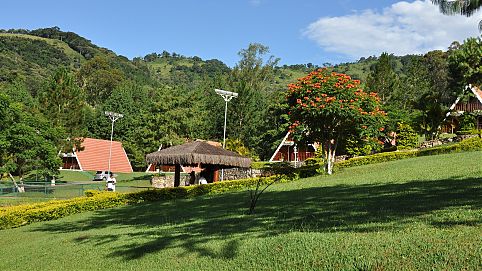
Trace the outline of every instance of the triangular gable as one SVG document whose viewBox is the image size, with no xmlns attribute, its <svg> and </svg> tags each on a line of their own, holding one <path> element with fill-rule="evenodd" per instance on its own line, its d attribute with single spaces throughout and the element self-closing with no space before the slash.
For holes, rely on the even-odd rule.
<svg viewBox="0 0 482 271">
<path fill-rule="evenodd" d="M 109 166 L 109 157 L 111 144 L 111 140 L 105 140 L 89 138 L 84 138 L 82 145 L 84 150 L 75 152 L 78 160 L 83 170 L 107 170 Z M 134 172 L 121 142 L 116 141 L 112 141 L 111 171 L 115 173 L 129 173 Z"/>
<path fill-rule="evenodd" d="M 291 133 L 287 131 L 287 133 L 268 162 L 275 162 L 286 161 L 290 162 L 299 161 L 303 161 L 310 157 L 314 157 L 314 153 L 318 148 L 319 144 L 315 143 L 311 144 L 307 144 L 297 145 L 291 137 Z M 291 151 L 291 146 L 293 148 Z"/>
<path fill-rule="evenodd" d="M 287 132 L 287 133 L 283 139 L 278 146 L 276 150 L 270 159 L 269 162 L 273 162 L 275 158 L 279 152 L 283 145 L 284 146 L 286 144 L 290 134 L 290 132 Z"/>
<path fill-rule="evenodd" d="M 482 105 L 482 90 L 479 88 L 478 87 L 469 85 L 470 89 L 471 89 L 475 96 Z"/>
<path fill-rule="evenodd" d="M 467 88 L 465 89 L 470 89 L 475 96 L 478 101 L 482 104 L 482 90 L 475 86 L 473 86 L 469 84 Z M 454 112 L 453 111 L 461 99 L 463 94 L 458 97 L 457 98 L 455 102 L 451 105 L 443 121 L 444 123 L 447 118 L 449 116 Z"/>
</svg>

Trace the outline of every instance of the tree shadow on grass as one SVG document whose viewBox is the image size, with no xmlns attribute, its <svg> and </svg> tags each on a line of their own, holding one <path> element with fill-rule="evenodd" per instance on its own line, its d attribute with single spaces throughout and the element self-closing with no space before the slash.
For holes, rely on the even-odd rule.
<svg viewBox="0 0 482 271">
<path fill-rule="evenodd" d="M 261 197 L 255 214 L 250 216 L 245 214 L 250 202 L 246 191 L 192 199 L 150 203 L 98 211 L 86 219 L 73 222 L 64 222 L 56 221 L 43 224 L 33 230 L 56 233 L 79 232 L 80 236 L 73 242 L 98 245 L 111 244 L 118 244 L 111 254 L 129 260 L 142 258 L 143 256 L 169 248 L 181 248 L 188 252 L 208 257 L 230 259 L 235 257 L 241 240 L 256 237 L 266 237 L 294 231 L 325 232 L 343 231 L 352 232 L 390 231 L 402 228 L 408 223 L 420 221 L 436 227 L 447 227 L 460 225 L 477 226 L 482 224 L 481 216 L 469 217 L 467 221 L 450 215 L 439 221 L 432 214 L 454 208 L 477 209 L 482 208 L 482 182 L 475 178 L 454 178 L 445 180 L 427 181 L 414 181 L 406 183 L 354 185 L 341 185 L 325 187 L 316 187 L 284 191 L 268 191 Z M 106 234 L 104 229 L 111 229 L 112 233 Z M 213 247 L 211 241 L 215 241 L 218 245 Z"/>
</svg>

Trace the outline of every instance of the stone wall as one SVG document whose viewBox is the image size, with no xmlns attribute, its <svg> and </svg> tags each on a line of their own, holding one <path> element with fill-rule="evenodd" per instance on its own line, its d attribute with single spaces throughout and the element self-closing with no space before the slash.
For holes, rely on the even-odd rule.
<svg viewBox="0 0 482 271">
<path fill-rule="evenodd" d="M 254 169 L 248 168 L 250 169 L 242 168 L 232 168 L 230 169 L 225 169 L 224 172 L 223 180 L 234 180 L 250 178 L 258 177 L 263 176 L 263 174 L 262 170 L 258 169 Z M 220 179 L 221 177 L 221 171 L 220 173 Z"/>
<path fill-rule="evenodd" d="M 167 175 L 153 176 L 151 179 L 151 183 L 152 187 L 157 188 L 174 187 L 174 175 L 172 174 L 165 174 Z M 186 182 L 190 181 L 190 176 L 188 175 L 181 175 L 180 180 L 180 186 L 185 186 Z"/>
</svg>

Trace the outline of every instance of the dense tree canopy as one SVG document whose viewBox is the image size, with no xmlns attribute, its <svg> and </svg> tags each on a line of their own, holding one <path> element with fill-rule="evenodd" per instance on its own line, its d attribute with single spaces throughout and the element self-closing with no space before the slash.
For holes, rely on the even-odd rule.
<svg viewBox="0 0 482 271">
<path fill-rule="evenodd" d="M 482 85 L 482 37 L 476 38 L 468 38 L 462 45 L 458 45 L 449 52 L 449 66 L 452 76 L 455 80 L 456 84 L 455 86 L 460 90 L 464 87 L 469 84 L 480 86 Z"/>
<path fill-rule="evenodd" d="M 360 81 L 351 79 L 348 75 L 330 72 L 326 69 L 319 69 L 300 79 L 295 83 L 289 85 L 287 100 L 290 107 L 289 113 L 292 131 L 300 137 L 308 141 L 322 143 L 326 159 L 326 172 L 331 175 L 337 147 L 339 143 L 354 135 L 365 140 L 378 142 L 377 136 L 384 130 L 383 119 L 386 114 L 380 107 L 380 99 L 377 93 L 373 92 L 367 93 L 360 86 Z"/>
<path fill-rule="evenodd" d="M 14 102 L 5 94 L 0 93 L 0 174 L 16 174 L 22 178 L 31 171 L 35 170 L 43 176 L 51 176 L 57 174 L 60 163 L 60 158 L 58 157 L 57 140 L 63 136 L 62 131 L 53 127 L 49 122 L 38 115 L 33 115 L 24 110 L 22 104 Z"/>
</svg>

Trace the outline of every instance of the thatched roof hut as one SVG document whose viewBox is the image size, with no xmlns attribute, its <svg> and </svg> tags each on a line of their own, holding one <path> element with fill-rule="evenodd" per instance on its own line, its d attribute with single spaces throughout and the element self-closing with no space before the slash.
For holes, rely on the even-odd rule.
<svg viewBox="0 0 482 271">
<path fill-rule="evenodd" d="M 175 180 L 175 186 L 179 185 L 180 167 L 182 165 L 201 165 L 206 168 L 215 172 L 214 175 L 217 176 L 217 170 L 219 169 L 236 167 L 247 168 L 251 167 L 251 159 L 240 155 L 234 152 L 226 150 L 220 147 L 214 146 L 204 141 L 196 141 L 175 146 L 155 152 L 146 155 L 147 163 L 161 165 L 176 165 Z M 215 181 L 218 179 L 214 177 Z"/>
<path fill-rule="evenodd" d="M 247 168 L 251 167 L 251 159 L 240 155 L 237 153 L 214 146 L 204 141 L 196 141 L 167 148 L 153 153 L 147 154 L 146 159 L 148 163 L 163 165 L 174 165 L 178 164 L 183 165 L 192 165 L 203 164 L 216 165 L 222 168 L 238 167 Z"/>
</svg>

